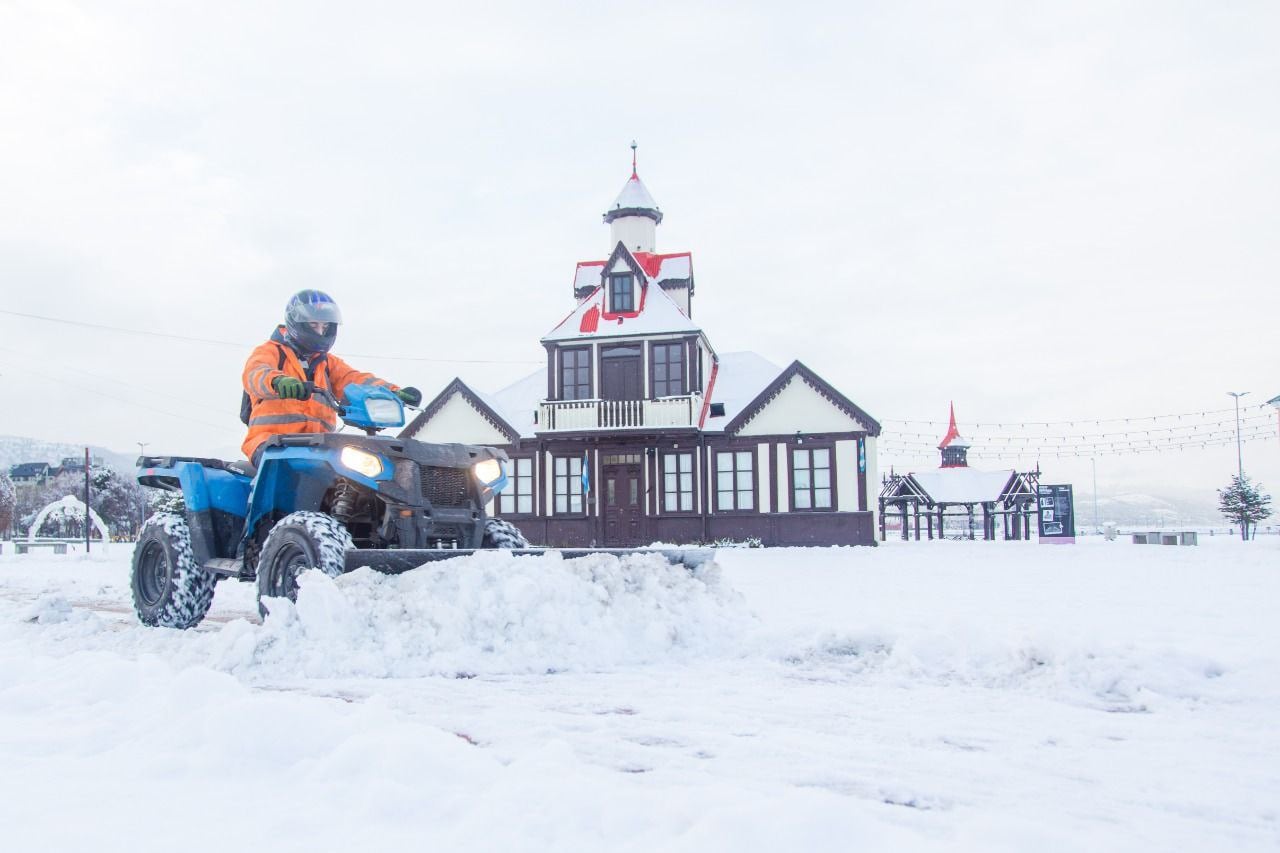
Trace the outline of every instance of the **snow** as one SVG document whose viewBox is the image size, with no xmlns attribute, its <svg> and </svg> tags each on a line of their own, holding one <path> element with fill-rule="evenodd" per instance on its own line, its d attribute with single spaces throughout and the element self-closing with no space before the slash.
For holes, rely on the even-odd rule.
<svg viewBox="0 0 1280 853">
<path fill-rule="evenodd" d="M 644 184 L 637 176 L 633 175 L 626 183 L 614 201 L 610 210 L 631 209 L 658 210 L 656 202 Z"/>
<path fill-rule="evenodd" d="M 781 374 L 783 369 L 754 352 L 734 352 L 719 355 L 715 383 L 712 393 L 712 401 L 725 404 L 725 414 L 723 418 L 708 419 L 705 426 L 708 431 L 720 430 L 749 405 Z"/>
<path fill-rule="evenodd" d="M 533 438 L 537 427 L 535 419 L 539 404 L 546 396 L 546 369 L 541 369 L 494 393 L 474 392 L 524 438 Z"/>
<path fill-rule="evenodd" d="M 692 274 L 691 267 L 691 257 L 688 252 L 662 257 L 658 272 L 651 279 L 656 282 L 661 282 L 667 280 L 685 280 L 690 278 Z"/>
<path fill-rule="evenodd" d="M 569 560 L 483 554 L 389 578 L 362 571 L 335 580 L 308 574 L 297 607 L 279 606 L 259 625 L 250 584 L 222 583 L 207 621 L 187 632 L 137 626 L 129 605 L 127 546 L 105 557 L 0 554 L 0 816 L 8 848 L 53 850 L 223 850 L 267 844 L 273 850 L 420 849 L 443 844 L 457 850 L 1274 850 L 1280 839 L 1280 733 L 1274 723 L 1280 693 L 1279 538 L 1250 542 L 1217 536 L 1196 547 L 1142 547 L 1093 539 L 1061 549 L 1014 542 L 891 542 L 877 549 L 722 549 L 717 568 L 695 577 L 647 558 Z"/>
<path fill-rule="evenodd" d="M 959 503 L 996 501 L 1015 473 L 1012 469 L 984 470 L 963 467 L 914 472 L 910 475 L 936 503 Z"/>
<path fill-rule="evenodd" d="M 600 287 L 602 282 L 602 271 L 606 261 L 596 261 L 594 262 L 580 262 L 575 269 L 574 289 L 589 287 Z"/>
</svg>

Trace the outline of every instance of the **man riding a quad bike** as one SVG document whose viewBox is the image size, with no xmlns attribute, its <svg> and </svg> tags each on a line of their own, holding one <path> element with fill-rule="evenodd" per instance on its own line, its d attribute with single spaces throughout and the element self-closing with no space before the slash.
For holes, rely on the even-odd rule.
<svg viewBox="0 0 1280 853">
<path fill-rule="evenodd" d="M 290 303 L 286 324 L 251 356 L 245 370 L 242 418 L 251 427 L 243 448 L 252 463 L 186 456 L 158 455 L 138 458 L 138 483 L 182 494 L 181 512 L 157 512 L 145 522 L 134 550 L 131 578 L 134 608 L 142 624 L 182 629 L 196 626 L 208 612 L 218 580 L 256 582 L 261 612 L 270 606 L 264 599 L 296 598 L 298 575 L 314 568 L 332 577 L 364 567 L 393 574 L 486 549 L 503 549 L 514 555 L 541 555 L 513 524 L 489 515 L 496 496 L 508 486 L 504 449 L 457 443 L 431 443 L 376 434 L 381 430 L 405 425 L 404 403 L 418 404 L 422 396 L 413 388 L 400 389 L 327 354 L 341 317 L 331 299 L 318 291 L 302 291 Z M 712 556 L 710 550 L 661 550 L 669 562 L 694 570 Z M 556 549 L 566 557 L 603 552 L 625 557 L 633 549 Z M 359 433 L 336 431 L 339 420 Z"/>
<path fill-rule="evenodd" d="M 330 433 L 337 430 L 339 420 L 332 407 L 311 396 L 307 382 L 341 399 L 348 384 L 375 385 L 391 389 L 406 405 L 417 406 L 421 401 L 422 394 L 414 387 L 401 388 L 370 373 L 358 371 L 337 356 L 329 354 L 342 319 L 340 310 L 330 296 L 318 290 L 303 290 L 292 296 L 286 308 L 285 323 L 277 328 L 268 340 L 254 349 L 243 368 L 241 418 L 249 429 L 242 447 L 244 454 L 257 466 L 263 442 L 273 435 L 304 433 Z"/>
</svg>

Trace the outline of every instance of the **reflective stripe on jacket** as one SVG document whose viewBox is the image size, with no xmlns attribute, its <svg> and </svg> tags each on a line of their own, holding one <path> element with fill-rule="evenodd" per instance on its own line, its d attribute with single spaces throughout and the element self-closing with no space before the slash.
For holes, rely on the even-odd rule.
<svg viewBox="0 0 1280 853">
<path fill-rule="evenodd" d="M 272 386 L 273 379 L 282 376 L 290 376 L 303 381 L 313 381 L 317 387 L 329 389 L 340 401 L 348 384 L 377 384 L 395 391 L 398 387 L 369 373 L 357 371 L 335 355 L 324 355 L 310 362 L 310 376 L 293 349 L 284 342 L 284 327 L 280 326 L 268 341 L 255 348 L 247 360 L 242 376 L 242 384 L 251 401 L 249 429 L 241 449 L 250 460 L 259 445 L 273 435 L 281 434 L 334 432 L 338 427 L 338 416 L 328 405 L 318 399 L 298 400 L 280 398 Z"/>
</svg>

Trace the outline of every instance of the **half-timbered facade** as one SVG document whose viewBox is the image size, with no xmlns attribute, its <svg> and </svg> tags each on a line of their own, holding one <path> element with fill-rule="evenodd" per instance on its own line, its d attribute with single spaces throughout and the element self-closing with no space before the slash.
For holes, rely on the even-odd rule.
<svg viewBox="0 0 1280 853">
<path fill-rule="evenodd" d="M 493 511 L 517 524 L 531 542 L 554 546 L 603 545 L 630 546 L 659 542 L 682 543 L 758 539 L 765 545 L 875 544 L 876 506 L 867 484 L 875 484 L 877 422 L 800 361 L 781 368 L 752 353 L 719 354 L 693 316 L 694 277 L 690 252 L 658 254 L 654 232 L 663 215 L 635 172 L 603 219 L 611 226 L 612 249 L 607 259 L 579 262 L 573 279 L 574 310 L 540 340 L 547 356 L 545 369 L 493 395 L 480 393 L 458 378 L 441 391 L 403 433 L 418 440 L 488 444 L 504 448 L 511 457 L 510 482 Z"/>
</svg>

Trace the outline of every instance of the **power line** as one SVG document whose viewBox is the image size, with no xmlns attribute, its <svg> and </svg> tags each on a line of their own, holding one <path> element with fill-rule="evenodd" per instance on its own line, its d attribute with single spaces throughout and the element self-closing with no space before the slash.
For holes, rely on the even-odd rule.
<svg viewBox="0 0 1280 853">
<path fill-rule="evenodd" d="M 105 398 L 137 408 L 143 409 L 160 414 L 224 431 L 231 431 L 229 424 L 214 424 L 171 411 L 125 399 L 115 395 L 97 390 L 91 387 L 81 387 L 76 389 L 76 393 L 87 393 Z M 65 382 L 57 377 L 24 367 L 24 372 L 33 376 L 40 377 L 53 381 Z"/>
<path fill-rule="evenodd" d="M 128 382 L 115 377 L 99 374 L 65 363 L 42 357 L 37 357 L 8 347 L 0 346 L 0 351 L 9 353 L 28 363 L 38 361 L 41 366 L 55 368 L 72 373 L 75 379 L 91 378 L 100 381 L 143 392 L 153 397 L 160 396 L 154 387 Z M 164 396 L 168 399 L 219 414 L 238 417 L 238 409 L 228 406 L 222 407 L 212 406 L 201 400 L 197 400 L 187 397 L 178 397 L 166 392 Z"/>
<path fill-rule="evenodd" d="M 47 322 L 116 333 L 214 345 L 232 347 L 245 351 L 253 348 L 257 343 L 245 343 L 123 327 L 1 309 L 0 314 Z M 457 359 L 360 353 L 347 353 L 345 357 L 446 364 L 530 365 L 540 365 L 546 362 L 539 360 Z"/>
</svg>

